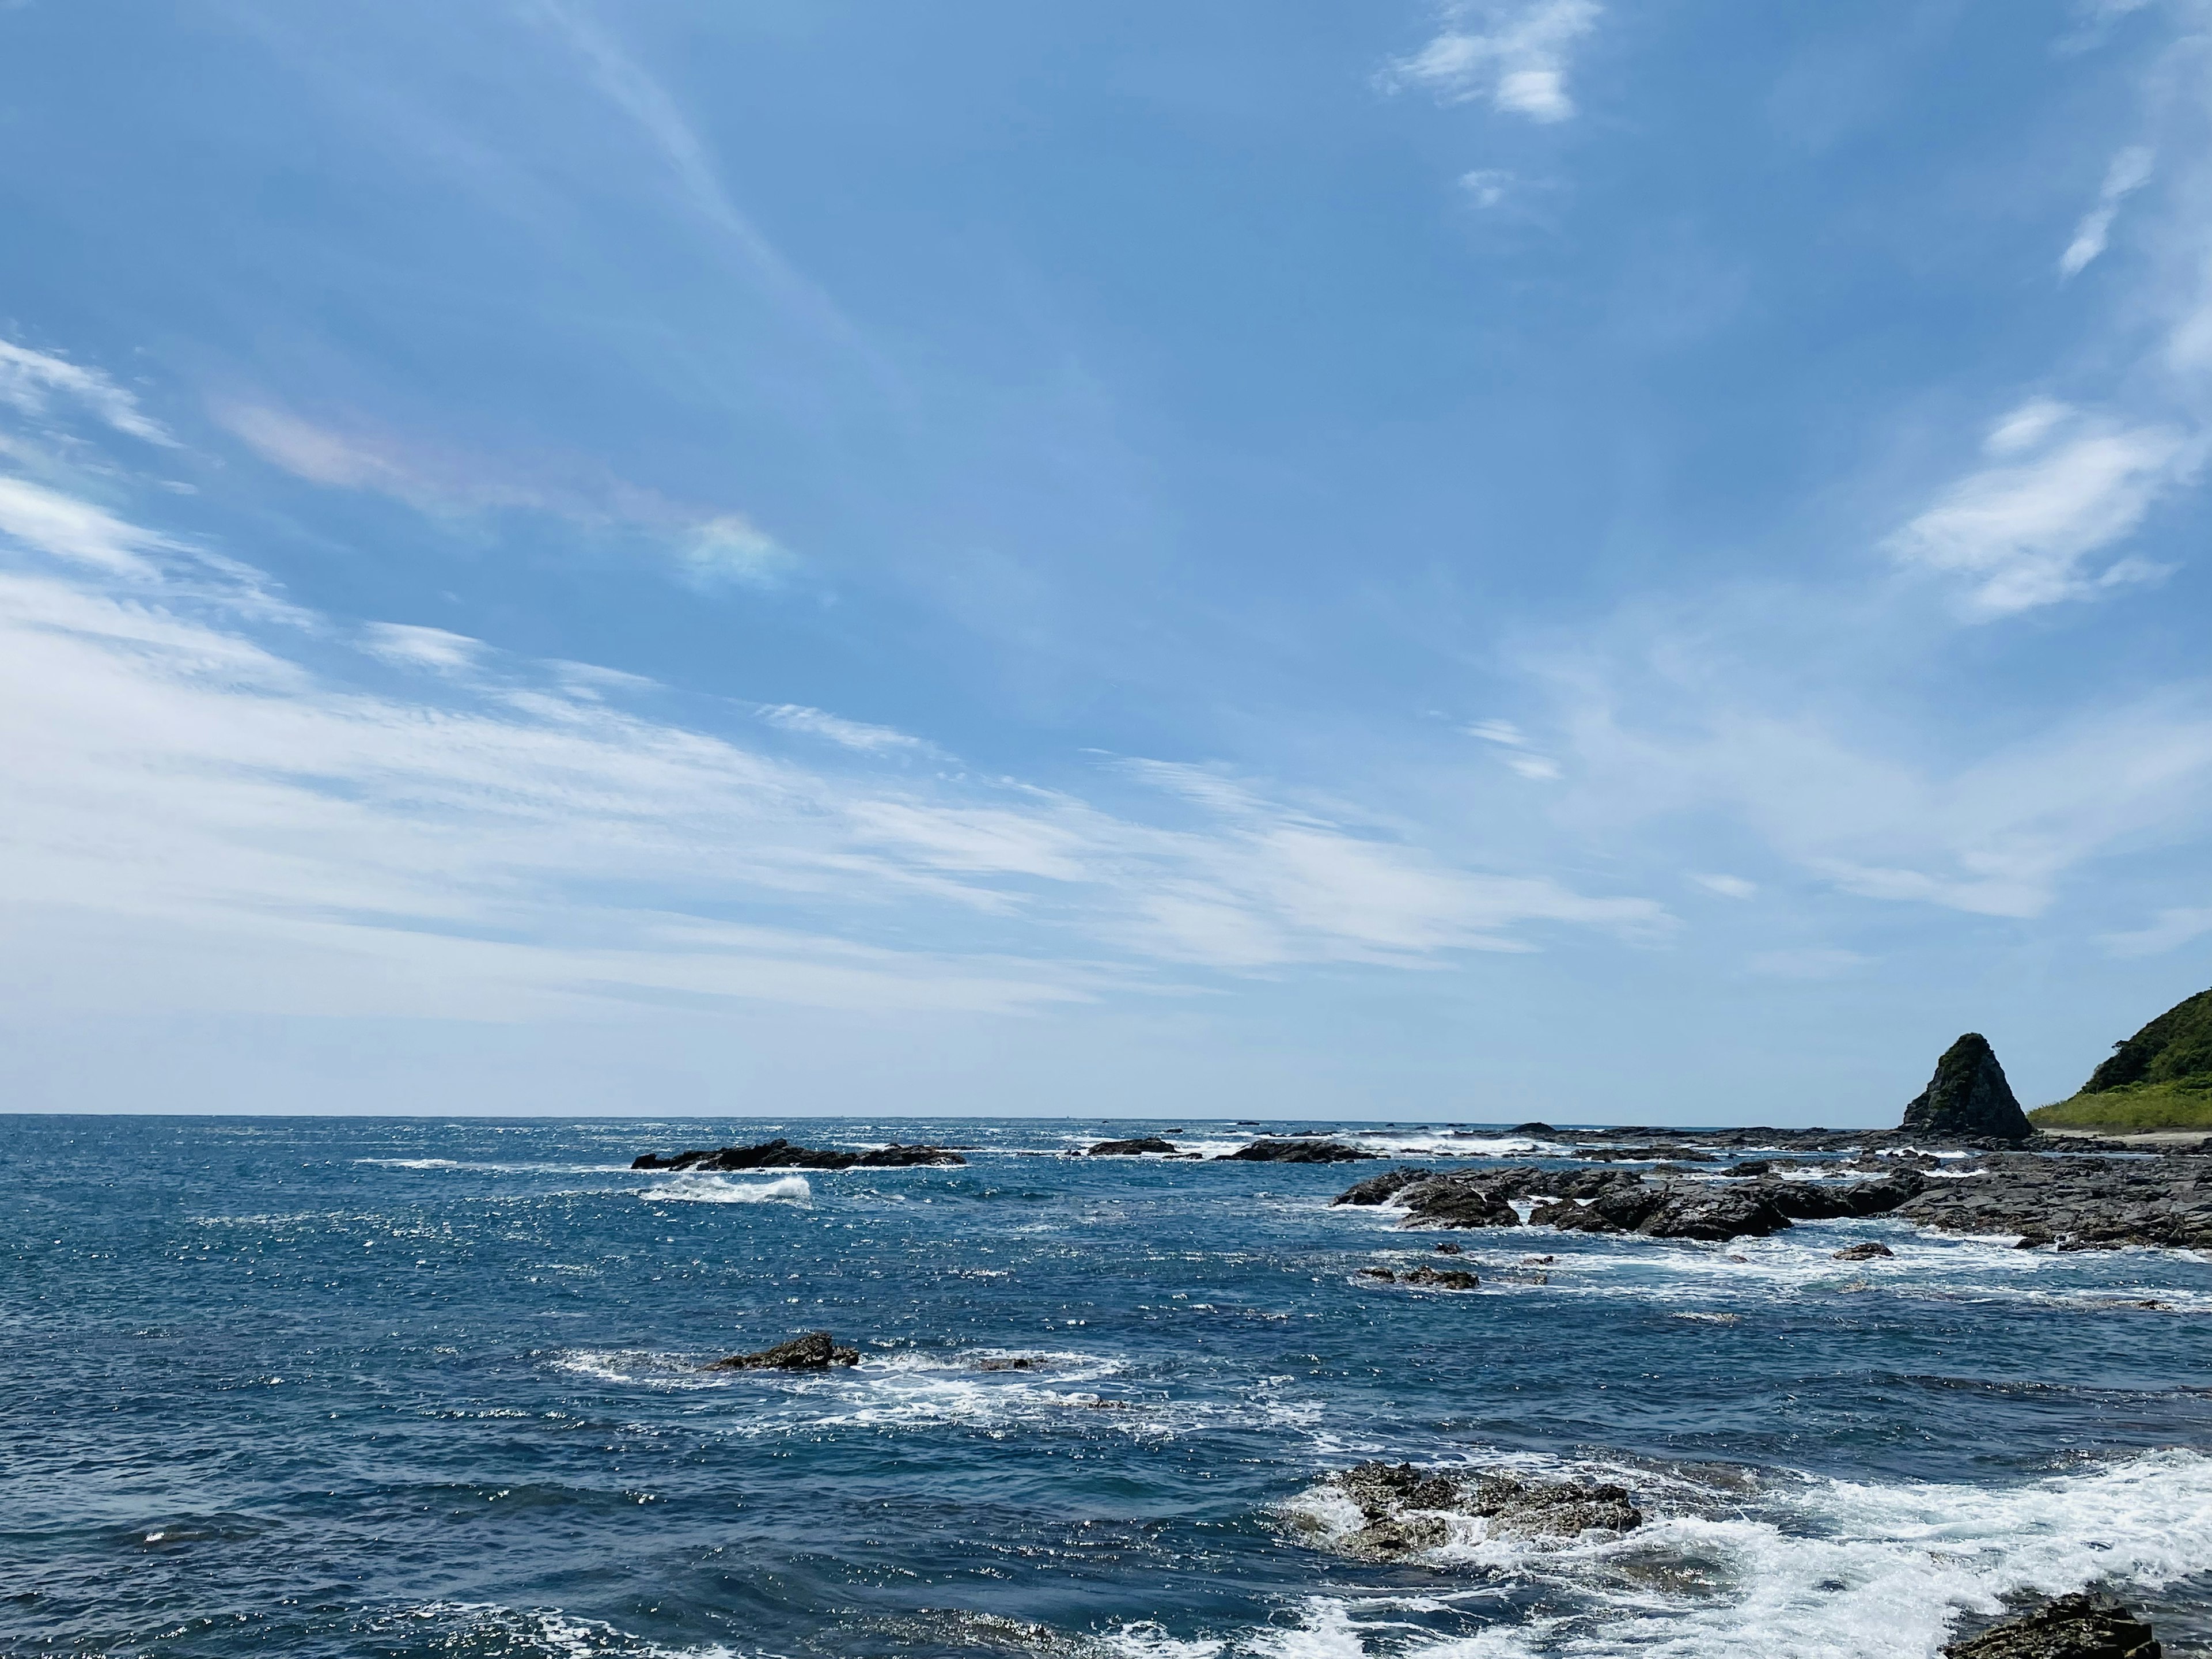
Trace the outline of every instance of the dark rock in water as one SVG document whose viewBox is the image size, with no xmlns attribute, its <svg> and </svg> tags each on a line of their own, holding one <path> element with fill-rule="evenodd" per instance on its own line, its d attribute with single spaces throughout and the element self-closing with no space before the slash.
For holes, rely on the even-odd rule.
<svg viewBox="0 0 2212 1659">
<path fill-rule="evenodd" d="M 1342 1541 L 1353 1554 L 1389 1559 L 1437 1547 L 1449 1541 L 1451 1516 L 1482 1518 L 1488 1536 L 1573 1537 L 1586 1530 L 1628 1531 L 1641 1524 L 1644 1517 L 1624 1487 L 1573 1481 L 1525 1481 L 1503 1476 L 1468 1476 L 1371 1461 L 1331 1477 L 1330 1483 L 1359 1508 L 1364 1525 Z"/>
<path fill-rule="evenodd" d="M 715 1173 L 739 1172 L 775 1168 L 837 1170 L 856 1168 L 884 1168 L 923 1165 L 963 1165 L 966 1160 L 957 1152 L 932 1145 L 907 1146 L 896 1143 L 862 1152 L 809 1149 L 780 1138 L 754 1146 L 690 1150 L 664 1158 L 648 1153 L 635 1159 L 630 1168 L 646 1170 L 685 1170 Z"/>
<path fill-rule="evenodd" d="M 834 1365 L 855 1365 L 860 1357 L 855 1349 L 838 1347 L 829 1332 L 817 1331 L 757 1352 L 730 1357 L 713 1363 L 707 1369 L 769 1369 L 794 1370 L 824 1370 Z"/>
<path fill-rule="evenodd" d="M 1333 1205 L 1372 1206 L 1385 1203 L 1407 1187 L 1435 1178 L 1437 1173 L 1434 1170 L 1401 1164 L 1396 1168 L 1367 1178 L 1355 1184 L 1332 1200 Z"/>
<path fill-rule="evenodd" d="M 1533 1121 L 1515 1126 L 1510 1132 L 1513 1135 L 1534 1138 L 1556 1138 L 1559 1133 L 1553 1127 L 1540 1121 Z"/>
<path fill-rule="evenodd" d="M 1725 1176 L 1741 1177 L 1764 1176 L 1772 1173 L 1774 1166 L 1770 1159 L 1753 1159 L 1736 1164 L 1722 1171 Z"/>
<path fill-rule="evenodd" d="M 1360 1276 L 1373 1278 L 1386 1282 L 1395 1282 L 1396 1276 L 1394 1271 L 1389 1268 L 1377 1267 L 1367 1267 L 1358 1270 Z"/>
<path fill-rule="evenodd" d="M 1634 1145 L 1621 1146 L 1575 1146 L 1569 1155 L 1581 1160 L 1610 1162 L 1644 1162 L 1668 1160 L 1679 1163 L 1710 1163 L 1718 1161 L 1714 1156 L 1678 1145 Z"/>
<path fill-rule="evenodd" d="M 1037 1361 L 1024 1355 L 1009 1358 L 988 1358 L 979 1361 L 975 1369 L 985 1372 L 1025 1371 L 1037 1369 Z"/>
<path fill-rule="evenodd" d="M 1406 1200 L 1413 1212 L 1408 1222 L 1422 1225 L 1466 1228 L 1519 1225 L 1519 1218 L 1510 1201 L 1498 1191 L 1473 1183 L 1440 1182 L 1407 1188 Z"/>
<path fill-rule="evenodd" d="M 1381 1155 L 1340 1142 L 1261 1139 L 1232 1153 L 1220 1155 L 1215 1161 L 1247 1161 L 1301 1164 L 1323 1164 L 1377 1158 Z"/>
<path fill-rule="evenodd" d="M 1900 1127 L 1905 1132 L 1933 1136 L 1982 1137 L 2010 1142 L 2026 1141 L 2034 1132 L 2021 1108 L 1986 1038 L 1976 1032 L 1962 1035 L 1942 1056 L 1929 1086 L 1906 1107 Z"/>
<path fill-rule="evenodd" d="M 1666 1189 L 1663 1200 L 1634 1230 L 1646 1237 L 1718 1242 L 1738 1237 L 1764 1237 L 1791 1225 L 1790 1218 L 1763 1194 L 1750 1188 L 1730 1189 L 1706 1185 L 1682 1185 Z"/>
<path fill-rule="evenodd" d="M 1626 1489 L 1615 1484 L 1522 1481 L 1504 1477 L 1486 1477 L 1478 1482 L 1474 1510 L 1491 1521 L 1491 1536 L 1575 1536 L 1586 1530 L 1629 1531 L 1642 1524 L 1644 1516 Z"/>
<path fill-rule="evenodd" d="M 1462 1290 L 1476 1288 L 1480 1282 L 1477 1275 L 1470 1272 L 1456 1269 L 1438 1269 L 1423 1264 L 1404 1274 L 1404 1283 L 1448 1289 Z"/>
<path fill-rule="evenodd" d="M 1156 1135 L 1133 1139 L 1101 1141 L 1089 1147 L 1087 1156 L 1138 1156 L 1145 1154 L 1176 1154 L 1180 1149 L 1172 1143 Z"/>
<path fill-rule="evenodd" d="M 2008 1152 L 1984 1160 L 1978 1175 L 1930 1182 L 1894 1212 L 1917 1224 L 1966 1234 L 2016 1234 L 2036 1243 L 2052 1243 L 2065 1250 L 2140 1245 L 2212 1249 L 2212 1159 L 2192 1156 L 2125 1161 Z"/>
<path fill-rule="evenodd" d="M 1462 1247 L 1455 1243 L 1447 1242 L 1439 1242 L 1433 1248 L 1437 1254 L 1459 1255 L 1463 1253 Z"/>
<path fill-rule="evenodd" d="M 2030 1613 L 1998 1624 L 1972 1638 L 1945 1646 L 1946 1659 L 2161 1659 L 2163 1650 L 2149 1626 L 2111 1598 L 2087 1592 L 2061 1596 Z"/>
<path fill-rule="evenodd" d="M 1833 1259 L 1844 1261 L 1856 1261 L 1893 1257 L 1894 1253 L 1889 1247 L 1877 1242 L 1866 1242 L 1833 1252 Z"/>
</svg>

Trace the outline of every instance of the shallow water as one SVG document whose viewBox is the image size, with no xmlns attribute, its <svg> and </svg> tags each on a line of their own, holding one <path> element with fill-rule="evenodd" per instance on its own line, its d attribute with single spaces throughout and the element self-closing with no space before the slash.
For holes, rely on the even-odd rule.
<svg viewBox="0 0 2212 1659">
<path fill-rule="evenodd" d="M 0 1118 L 0 1651 L 14 1654 L 826 1655 L 1044 1653 L 1151 1656 L 1923 1655 L 2013 1594 L 2113 1583 L 2185 1653 L 2212 1633 L 2212 1266 L 2177 1252 L 2054 1255 L 1922 1235 L 1890 1220 L 1804 1224 L 1770 1240 L 1718 1248 L 1506 1230 L 1457 1235 L 1481 1288 L 1439 1292 L 1359 1280 L 1358 1268 L 1437 1259 L 1395 1212 L 1328 1206 L 1361 1169 L 1060 1158 L 1101 1135 L 1163 1132 L 1207 1151 L 1242 1145 L 1252 1126 L 1013 1121 L 570 1122 Z M 1464 1536 L 1422 1563 L 1369 1564 L 1336 1551 L 1320 1475 L 1363 1457 L 1601 1474 L 1634 1487 L 1651 1521 L 1626 1537 L 1544 1547 Z M 717 1176 L 632 1174 L 635 1154 L 778 1134 L 818 1146 L 930 1139 L 973 1146 L 968 1168 Z M 697 1363 L 817 1328 L 862 1349 L 860 1368 L 814 1377 L 700 1371 Z M 1376 1146 L 1510 1153 L 1512 1145 L 1397 1129 Z M 1841 1264 L 1830 1253 L 1866 1237 L 1892 1243 L 1894 1260 Z"/>
</svg>

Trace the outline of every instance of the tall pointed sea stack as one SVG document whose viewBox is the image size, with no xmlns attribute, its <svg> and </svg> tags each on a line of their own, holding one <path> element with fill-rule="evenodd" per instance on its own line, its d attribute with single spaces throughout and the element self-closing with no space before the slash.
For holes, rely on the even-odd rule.
<svg viewBox="0 0 2212 1659">
<path fill-rule="evenodd" d="M 1986 1038 L 1977 1032 L 1962 1035 L 1942 1056 L 1929 1085 L 1906 1107 L 1900 1127 L 1905 1131 L 1938 1136 L 2021 1140 L 2033 1133 Z"/>
</svg>

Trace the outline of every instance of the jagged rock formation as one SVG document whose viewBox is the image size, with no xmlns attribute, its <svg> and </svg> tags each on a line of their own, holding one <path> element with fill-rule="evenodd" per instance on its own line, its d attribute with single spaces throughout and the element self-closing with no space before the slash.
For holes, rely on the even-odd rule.
<svg viewBox="0 0 2212 1659">
<path fill-rule="evenodd" d="M 796 1370 L 825 1370 L 834 1365 L 847 1366 L 858 1364 L 858 1350 L 837 1346 L 830 1333 L 819 1330 L 754 1353 L 730 1357 L 712 1363 L 707 1369 L 767 1369 Z"/>
<path fill-rule="evenodd" d="M 1945 1646 L 1946 1659 L 2161 1659 L 2163 1650 L 2149 1626 L 2111 1598 L 2085 1592 L 2059 1597 L 2028 1614 L 2000 1623 L 1971 1638 Z"/>
<path fill-rule="evenodd" d="M 1495 1475 L 1474 1477 L 1372 1461 L 1331 1476 L 1328 1484 L 1358 1507 L 1364 1525 L 1340 1540 L 1341 1547 L 1355 1555 L 1389 1559 L 1439 1547 L 1449 1541 L 1452 1516 L 1482 1519 L 1486 1537 L 1572 1537 L 1591 1529 L 1625 1532 L 1642 1524 L 1644 1517 L 1626 1490 L 1618 1485 L 1525 1480 Z"/>
<path fill-rule="evenodd" d="M 1322 1164 L 1376 1158 L 1381 1155 L 1340 1142 L 1261 1139 L 1232 1153 L 1220 1155 L 1213 1161 L 1254 1161 L 1300 1164 Z"/>
<path fill-rule="evenodd" d="M 1179 1150 L 1176 1145 L 1160 1137 L 1150 1136 L 1139 1138 L 1106 1140 L 1091 1146 L 1087 1150 L 1087 1156 L 1139 1156 L 1145 1154 L 1176 1154 Z"/>
<path fill-rule="evenodd" d="M 1900 1219 L 1967 1234 L 2018 1234 L 2023 1249 L 2046 1244 L 2069 1250 L 2143 1245 L 2203 1249 L 2212 1247 L 2212 1158 L 2190 1154 L 2141 1161 L 2054 1158 L 2024 1153 L 1999 1155 L 1983 1161 L 1977 1174 L 1966 1178 L 1933 1182 L 1896 1210 Z"/>
<path fill-rule="evenodd" d="M 891 1145 L 862 1152 L 805 1148 L 780 1138 L 750 1146 L 688 1150 L 666 1158 L 647 1153 L 634 1160 L 631 1169 L 645 1170 L 684 1170 L 720 1173 L 773 1169 L 842 1170 L 855 1168 L 884 1168 L 923 1165 L 963 1165 L 966 1161 L 958 1152 L 932 1145 Z"/>
<path fill-rule="evenodd" d="M 1977 1032 L 1962 1035 L 1942 1056 L 1929 1086 L 1906 1107 L 1900 1127 L 1907 1133 L 1942 1137 L 2024 1141 L 2034 1133 L 1985 1037 Z"/>
</svg>

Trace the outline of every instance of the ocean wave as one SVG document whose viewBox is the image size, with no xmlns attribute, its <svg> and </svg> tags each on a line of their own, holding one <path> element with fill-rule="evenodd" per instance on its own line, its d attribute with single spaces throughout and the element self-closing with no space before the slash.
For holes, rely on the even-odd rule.
<svg viewBox="0 0 2212 1659">
<path fill-rule="evenodd" d="M 1455 1516 L 1450 1540 L 1420 1559 L 1442 1572 L 1540 1585 L 1557 1620 L 1491 1626 L 1477 1633 L 1386 1644 L 1413 1659 L 1461 1659 L 1471 1654 L 1745 1659 L 1784 1652 L 1799 1659 L 1880 1659 L 1934 1654 L 1961 1613 L 1996 1613 L 2016 1594 L 2057 1595 L 2105 1580 L 2153 1589 L 2212 1567 L 2212 1460 L 2183 1449 L 2142 1455 L 2087 1474 L 2056 1476 L 2004 1489 L 1939 1483 L 1879 1484 L 1811 1479 L 1746 1492 L 1606 1465 L 1553 1463 L 1553 1471 L 1596 1474 L 1632 1486 L 1651 1517 L 1635 1531 L 1571 1540 L 1487 1539 L 1479 1521 Z M 1309 1602 L 1300 1631 L 1256 1634 L 1231 1645 L 1255 1654 L 1350 1655 L 1370 1651 L 1370 1638 L 1392 1626 L 1372 1605 L 1322 1597 Z M 1358 1510 L 1324 1484 L 1285 1506 L 1324 1545 L 1358 1527 Z"/>
<path fill-rule="evenodd" d="M 679 1201 L 722 1204 L 781 1201 L 811 1204 L 811 1188 L 804 1175 L 789 1175 L 769 1182 L 747 1183 L 717 1176 L 683 1174 L 638 1193 L 639 1197 L 651 1202 Z"/>
<path fill-rule="evenodd" d="M 730 1659 L 730 1650 L 718 1644 L 675 1649 L 624 1632 L 603 1621 L 575 1617 L 557 1609 L 520 1610 L 493 1604 L 437 1601 L 410 1606 L 368 1620 L 368 1633 L 382 1638 L 428 1638 L 440 1654 L 492 1659 Z"/>
</svg>

